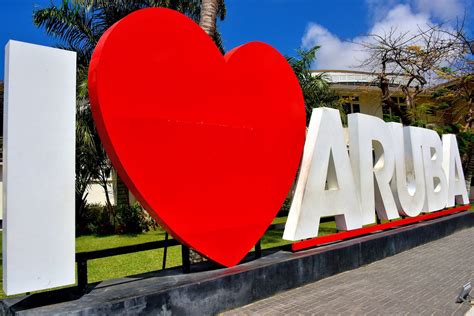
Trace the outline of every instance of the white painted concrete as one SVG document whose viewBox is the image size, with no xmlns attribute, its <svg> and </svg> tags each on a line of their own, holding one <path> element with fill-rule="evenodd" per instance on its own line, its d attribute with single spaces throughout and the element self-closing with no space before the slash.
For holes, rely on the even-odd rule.
<svg viewBox="0 0 474 316">
<path fill-rule="evenodd" d="M 390 183 L 394 175 L 395 165 L 395 155 L 392 135 L 388 126 L 382 119 L 372 116 L 357 113 L 348 115 L 349 135 L 349 145 L 350 157 L 356 185 L 359 195 L 363 220 L 363 225 L 372 224 L 376 222 L 375 210 L 380 219 L 387 220 L 395 219 L 399 217 L 395 200 L 390 185 Z"/>
<path fill-rule="evenodd" d="M 396 175 L 391 184 L 398 210 L 400 214 L 412 217 L 419 215 L 423 208 L 426 193 L 423 162 L 422 156 L 421 147 L 412 142 L 412 134 L 416 132 L 416 127 L 403 127 L 401 123 L 387 123 L 391 130 L 394 141 L 395 163 L 395 167 Z"/>
<path fill-rule="evenodd" d="M 6 45 L 4 126 L 4 209 L 3 228 L 3 286 L 5 293 L 9 295 L 73 284 L 75 280 L 75 126 L 76 53 L 58 49 L 11 41 Z"/>
<path fill-rule="evenodd" d="M 289 240 L 299 240 L 318 236 L 320 217 L 335 216 L 337 227 L 342 230 L 349 230 L 362 227 L 362 219 L 359 200 L 344 137 L 344 132 L 338 110 L 326 108 L 315 108 L 312 113 L 305 144 L 302 161 L 295 192 L 282 239 Z"/>
<path fill-rule="evenodd" d="M 442 135 L 443 145 L 443 167 L 448 183 L 448 192 L 447 207 L 452 207 L 456 204 L 468 204 L 469 202 L 461 160 L 457 142 L 455 135 L 451 134 Z"/>
</svg>

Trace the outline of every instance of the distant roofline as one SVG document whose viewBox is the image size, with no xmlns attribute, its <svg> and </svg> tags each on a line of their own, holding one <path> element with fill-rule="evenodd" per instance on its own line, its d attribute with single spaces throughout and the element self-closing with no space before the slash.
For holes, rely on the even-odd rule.
<svg viewBox="0 0 474 316">
<path fill-rule="evenodd" d="M 345 70 L 327 69 L 323 69 L 319 70 L 310 70 L 310 72 L 315 73 L 327 73 L 331 72 L 336 73 L 345 73 L 356 74 L 373 75 L 377 75 L 377 72 L 355 71 L 357 70 Z M 386 75 L 392 75 L 405 76 L 407 75 L 391 73 L 387 73 Z"/>
<path fill-rule="evenodd" d="M 372 75 L 373 73 L 361 71 L 348 70 L 344 70 L 326 69 L 313 69 L 315 70 L 310 70 L 310 72 L 318 72 L 316 73 L 323 72 L 330 72 L 343 73 L 347 73 L 364 74 L 368 74 Z"/>
</svg>

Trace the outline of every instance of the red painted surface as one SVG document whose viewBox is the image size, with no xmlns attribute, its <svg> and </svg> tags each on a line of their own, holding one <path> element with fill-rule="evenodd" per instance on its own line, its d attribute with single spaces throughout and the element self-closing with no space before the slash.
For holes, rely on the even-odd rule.
<svg viewBox="0 0 474 316">
<path fill-rule="evenodd" d="M 239 47 L 222 56 L 212 40 L 192 20 L 174 11 L 154 8 L 141 10 L 131 14 L 111 27 L 101 38 L 92 57 L 89 74 L 89 92 L 95 122 L 105 148 L 120 176 L 140 202 L 157 221 L 178 240 L 220 264 L 230 266 L 237 264 L 257 242 L 277 214 L 293 182 L 301 156 L 305 137 L 305 113 L 303 96 L 297 79 L 285 58 L 272 47 L 263 43 L 253 42 Z"/>
<path fill-rule="evenodd" d="M 340 241 L 352 238 L 369 234 L 378 231 L 386 230 L 391 228 L 403 226 L 448 215 L 467 210 L 470 208 L 470 204 L 458 207 L 452 208 L 432 213 L 421 215 L 416 217 L 399 220 L 396 220 L 382 224 L 370 226 L 359 229 L 343 232 L 297 242 L 292 244 L 292 251 L 297 251 L 333 242 Z"/>
</svg>

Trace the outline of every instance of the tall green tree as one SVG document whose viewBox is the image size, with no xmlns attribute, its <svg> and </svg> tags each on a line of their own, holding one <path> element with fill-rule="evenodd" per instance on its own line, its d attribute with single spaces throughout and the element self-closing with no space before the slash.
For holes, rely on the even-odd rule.
<svg viewBox="0 0 474 316">
<path fill-rule="evenodd" d="M 324 73 L 316 74 L 310 70 L 316 59 L 316 54 L 320 47 L 321 46 L 316 46 L 307 50 L 303 49 L 297 49 L 297 56 L 293 57 L 286 57 L 293 70 L 298 79 L 303 92 L 305 102 L 307 123 L 308 125 L 313 108 L 321 107 L 340 108 L 339 97 L 330 87 L 328 82 L 325 77 Z"/>
<path fill-rule="evenodd" d="M 108 178 L 111 170 L 110 162 L 107 157 L 97 134 L 90 110 L 87 89 L 87 78 L 89 62 L 95 47 L 103 33 L 116 22 L 132 12 L 141 9 L 151 7 L 164 7 L 176 10 L 188 16 L 198 23 L 201 16 L 201 0 L 64 0 L 56 6 L 53 2 L 49 7 L 34 11 L 33 20 L 36 26 L 44 29 L 47 34 L 58 39 L 58 47 L 77 52 L 78 59 L 77 64 L 77 92 L 78 100 L 77 104 L 76 171 L 76 213 L 80 216 L 86 204 L 88 186 L 92 180 L 99 180 L 107 195 L 107 183 L 104 179 Z M 226 8 L 223 0 L 218 0 L 215 17 L 224 20 L 226 13 Z M 220 34 L 215 27 L 212 37 L 222 52 L 224 51 Z M 118 186 L 123 186 L 123 182 L 118 180 Z M 110 203 L 106 195 L 106 200 Z"/>
<path fill-rule="evenodd" d="M 60 5 L 51 5 L 50 7 L 34 11 L 33 20 L 36 26 L 45 30 L 47 34 L 59 39 L 58 47 L 74 51 L 78 54 L 78 79 L 80 96 L 87 96 L 87 71 L 90 59 L 97 43 L 104 32 L 117 21 L 134 11 L 149 7 L 163 7 L 173 9 L 186 15 L 198 23 L 201 16 L 201 0 L 86 0 L 63 0 Z M 226 8 L 223 0 L 217 0 L 217 4 L 215 17 L 224 20 L 226 15 Z M 219 31 L 214 25 L 212 36 L 222 53 L 224 50 Z"/>
</svg>

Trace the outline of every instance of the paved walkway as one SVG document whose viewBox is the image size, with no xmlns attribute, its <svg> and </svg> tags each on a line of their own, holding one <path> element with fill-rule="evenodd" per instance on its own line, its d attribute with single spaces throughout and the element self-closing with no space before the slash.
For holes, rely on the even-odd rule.
<svg viewBox="0 0 474 316">
<path fill-rule="evenodd" d="M 433 242 L 418 247 L 360 268 L 339 274 L 299 288 L 280 293 L 274 296 L 226 313 L 225 315 L 298 315 L 329 314 L 382 315 L 463 315 L 469 311 L 470 307 L 466 304 L 456 304 L 455 299 L 462 285 L 471 280 L 474 285 L 474 228 L 470 228 Z"/>
</svg>

